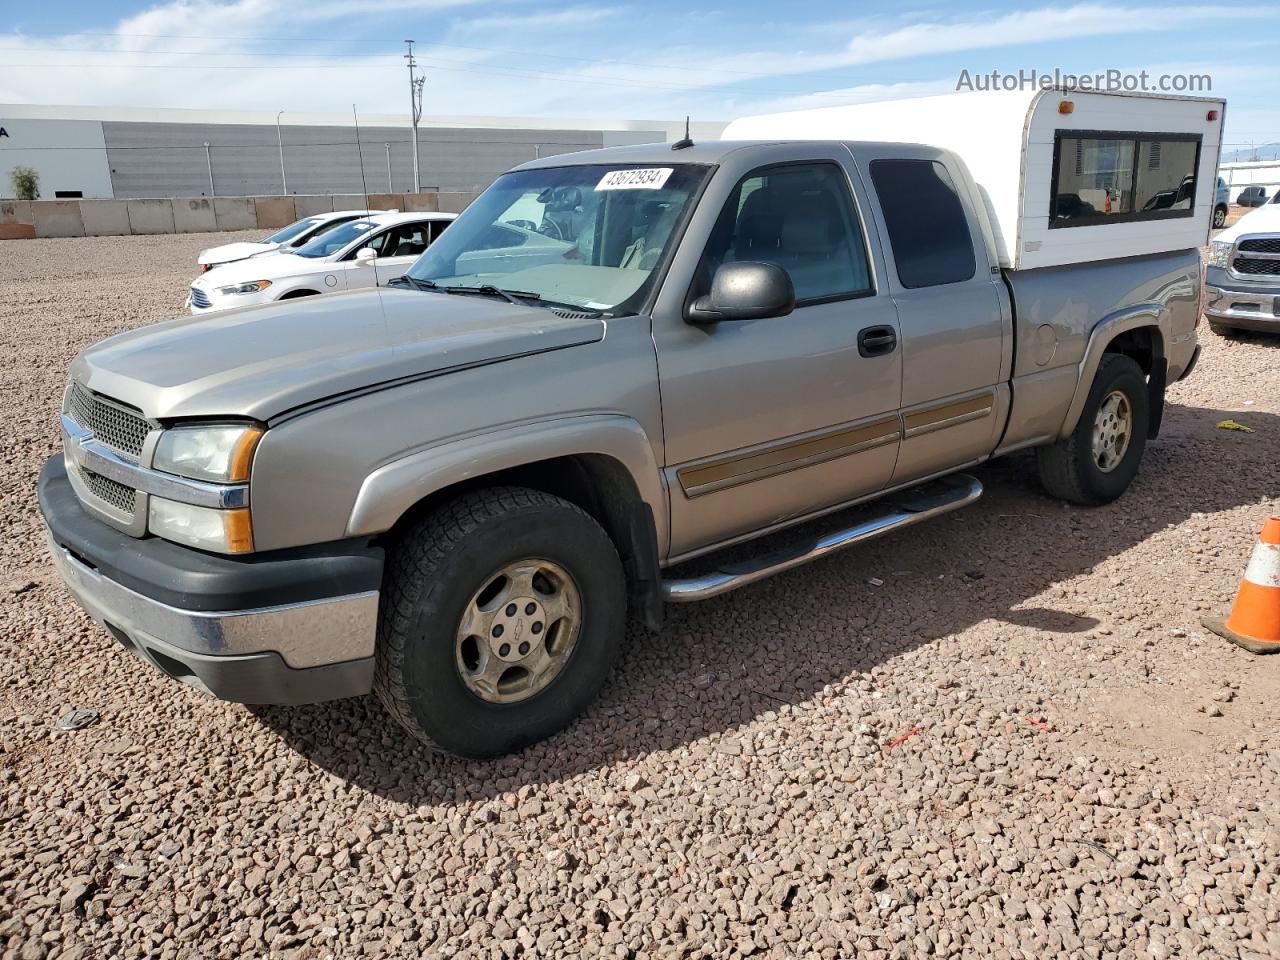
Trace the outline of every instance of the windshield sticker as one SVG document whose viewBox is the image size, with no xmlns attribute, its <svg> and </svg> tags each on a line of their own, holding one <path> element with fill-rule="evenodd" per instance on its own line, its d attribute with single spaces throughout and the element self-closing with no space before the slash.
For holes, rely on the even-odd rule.
<svg viewBox="0 0 1280 960">
<path fill-rule="evenodd" d="M 661 189 L 673 172 L 673 168 L 644 168 L 640 169 L 623 169 L 610 171 L 603 176 L 594 189 L 597 191 L 628 189 L 645 189 L 654 190 Z"/>
</svg>

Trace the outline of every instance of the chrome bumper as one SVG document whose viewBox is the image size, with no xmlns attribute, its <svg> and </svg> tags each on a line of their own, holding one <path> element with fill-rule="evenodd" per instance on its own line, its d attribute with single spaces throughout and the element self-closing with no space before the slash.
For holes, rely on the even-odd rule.
<svg viewBox="0 0 1280 960">
<path fill-rule="evenodd" d="M 1275 325 L 1280 329 L 1280 288 L 1253 290 L 1237 288 L 1226 288 L 1205 284 L 1204 314 L 1212 319 L 1248 321 L 1252 324 Z"/>
<path fill-rule="evenodd" d="M 74 598 L 129 651 L 175 679 L 223 699 L 237 702 L 290 704 L 314 702 L 364 694 L 371 690 L 378 601 L 377 591 L 255 609 L 215 612 L 186 610 L 151 599 L 105 577 L 49 538 L 48 543 L 54 566 Z"/>
</svg>

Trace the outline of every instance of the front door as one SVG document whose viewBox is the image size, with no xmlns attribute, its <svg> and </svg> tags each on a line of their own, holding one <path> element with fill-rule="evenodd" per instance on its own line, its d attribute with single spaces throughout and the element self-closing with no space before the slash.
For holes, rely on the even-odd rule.
<svg viewBox="0 0 1280 960">
<path fill-rule="evenodd" d="M 388 281 L 402 276 L 427 248 L 430 241 L 430 224 L 426 221 L 395 225 L 368 239 L 360 248 L 372 248 L 377 256 L 371 261 L 355 261 L 357 250 L 349 253 L 345 259 L 347 289 L 355 289 L 377 285 L 385 285 Z"/>
<path fill-rule="evenodd" d="M 781 146 L 774 152 L 785 161 L 736 171 L 728 154 L 703 198 L 681 248 L 703 251 L 689 282 L 689 299 L 706 291 L 717 266 L 732 261 L 767 261 L 788 270 L 796 289 L 797 309 L 786 317 L 700 326 L 688 325 L 669 305 L 655 314 L 654 332 L 660 376 L 667 480 L 671 505 L 671 555 L 684 555 L 885 487 L 892 474 L 899 444 L 900 357 L 896 308 L 877 282 L 879 247 L 863 228 L 865 196 L 845 149 Z M 674 268 L 669 282 L 683 282 Z"/>
</svg>

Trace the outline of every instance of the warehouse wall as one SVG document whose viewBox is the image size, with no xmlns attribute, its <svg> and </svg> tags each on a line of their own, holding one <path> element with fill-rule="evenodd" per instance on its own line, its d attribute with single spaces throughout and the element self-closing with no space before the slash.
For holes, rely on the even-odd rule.
<svg viewBox="0 0 1280 960">
<path fill-rule="evenodd" d="M 53 199 L 57 190 L 82 191 L 84 197 L 112 197 L 112 186 L 105 153 L 102 123 L 93 120 L 13 119 L 0 117 L 5 136 L 0 137 L 0 196 L 11 196 L 10 173 L 15 166 L 31 167 L 39 174 L 40 196 Z"/>
<path fill-rule="evenodd" d="M 249 196 L 283 193 L 276 129 L 273 125 L 154 123 L 105 121 L 101 124 L 114 193 L 117 198 L 153 196 Z M 352 126 L 288 126 L 281 127 L 289 194 L 351 193 L 413 190 L 411 132 L 405 127 L 361 127 L 359 154 Z M 418 131 L 422 188 L 446 191 L 478 191 L 508 168 L 536 157 L 596 148 L 605 144 L 602 131 L 570 130 L 512 130 L 424 127 Z M 650 141 L 666 139 L 663 131 L 631 134 Z M 386 143 L 391 143 L 391 177 L 388 183 Z M 207 156 L 203 143 L 211 144 Z"/>
</svg>

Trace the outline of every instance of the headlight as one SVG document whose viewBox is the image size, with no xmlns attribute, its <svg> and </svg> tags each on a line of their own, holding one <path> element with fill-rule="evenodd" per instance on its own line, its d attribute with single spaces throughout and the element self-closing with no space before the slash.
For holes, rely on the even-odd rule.
<svg viewBox="0 0 1280 960">
<path fill-rule="evenodd" d="M 268 280 L 260 280 L 246 283 L 218 288 L 218 293 L 224 295 L 250 294 L 260 292 L 271 286 L 272 282 Z"/>
<path fill-rule="evenodd" d="M 153 495 L 149 499 L 148 530 L 154 535 L 203 550 L 227 554 L 239 554 L 253 552 L 253 541 L 249 508 L 227 510 L 196 506 L 172 501 Z"/>
<path fill-rule="evenodd" d="M 1213 241 L 1209 246 L 1209 251 L 1206 261 L 1207 266 L 1222 268 L 1227 268 L 1230 253 L 1234 244 L 1229 242 Z"/>
<path fill-rule="evenodd" d="M 175 427 L 162 433 L 155 449 L 152 466 L 157 470 L 193 479 L 225 483 L 247 482 L 253 453 L 262 434 L 262 428 L 248 424 L 216 424 L 210 425 Z"/>
</svg>

